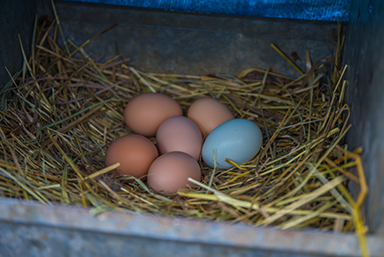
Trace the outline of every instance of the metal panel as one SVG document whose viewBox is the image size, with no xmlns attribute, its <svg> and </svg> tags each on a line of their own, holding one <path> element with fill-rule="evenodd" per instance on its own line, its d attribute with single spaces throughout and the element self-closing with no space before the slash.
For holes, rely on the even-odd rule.
<svg viewBox="0 0 384 257">
<path fill-rule="evenodd" d="M 359 256 L 359 246 L 356 237 L 352 234 L 324 233 L 315 230 L 295 231 L 284 231 L 268 228 L 257 228 L 242 224 L 219 223 L 188 219 L 160 217 L 149 215 L 112 213 L 108 212 L 95 216 L 89 215 L 89 209 L 56 205 L 51 207 L 34 202 L 19 201 L 11 199 L 0 199 L 0 256 L 54 256 L 87 256 L 114 256 L 149 257 L 182 256 L 190 257 L 200 256 L 237 256 L 284 257 L 325 256 Z M 380 256 L 384 251 L 383 238 L 370 236 L 368 240 L 371 256 Z"/>
<path fill-rule="evenodd" d="M 151 72 L 164 72 L 188 74 L 208 74 L 213 73 L 238 74 L 241 70 L 253 67 L 266 68 L 271 67 L 274 71 L 296 77 L 300 75 L 278 54 L 269 46 L 272 42 L 288 55 L 297 52 L 300 59 L 296 63 L 301 69 L 305 71 L 305 52 L 309 48 L 314 61 L 332 53 L 332 30 L 336 30 L 336 23 L 330 22 L 307 22 L 280 20 L 258 19 L 237 17 L 202 15 L 168 12 L 110 6 L 69 3 L 61 1 L 56 4 L 65 36 L 79 45 L 96 34 L 114 24 L 118 26 L 99 37 L 86 46 L 85 50 L 90 56 L 94 57 L 103 52 L 103 56 L 97 61 L 104 61 L 120 53 L 124 57 L 131 57 L 131 64 L 141 69 Z"/>
<path fill-rule="evenodd" d="M 348 84 L 346 101 L 350 104 L 352 113 L 351 120 L 353 127 L 347 138 L 348 143 L 352 149 L 362 146 L 364 150 L 363 156 L 362 156 L 370 191 L 366 203 L 366 217 L 370 230 L 375 233 L 384 234 L 384 117 L 383 113 L 384 107 L 384 49 L 383 45 L 384 39 L 384 1 L 380 0 L 373 0 L 369 1 L 363 0 L 355 0 L 351 8 L 351 12 L 345 52 L 346 62 L 349 66 L 348 71 Z"/>
<path fill-rule="evenodd" d="M 145 1 L 139 0 L 76 0 L 82 2 L 117 5 L 134 7 L 151 8 L 167 10 L 174 10 L 178 11 L 202 13 L 222 14 L 244 16 L 277 18 L 311 20 L 338 21 L 338 17 L 341 17 L 345 11 L 349 8 L 351 0 L 263 0 L 175 0 L 149 0 Z"/>
<path fill-rule="evenodd" d="M 0 46 L 0 86 L 11 80 L 5 68 L 6 66 L 12 75 L 21 69 L 22 62 L 22 58 L 18 36 L 20 34 L 25 51 L 28 57 L 30 54 L 31 44 L 33 24 L 36 12 L 36 0 L 2 0 L 0 6 L 0 29 L 1 33 Z"/>
</svg>

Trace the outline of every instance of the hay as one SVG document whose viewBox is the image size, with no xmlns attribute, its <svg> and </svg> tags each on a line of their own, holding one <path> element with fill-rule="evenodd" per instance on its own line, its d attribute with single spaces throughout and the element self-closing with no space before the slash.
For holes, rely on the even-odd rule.
<svg viewBox="0 0 384 257">
<path fill-rule="evenodd" d="M 29 59 L 24 55 L 23 69 L 12 77 L 11 81 L 1 89 L 1 115 L 0 128 L 1 146 L 0 169 L 0 196 L 39 201 L 44 204 L 54 205 L 58 203 L 91 207 L 91 212 L 95 215 L 104 211 L 151 213 L 156 215 L 179 216 L 234 223 L 242 222 L 257 226 L 271 225 L 282 229 L 295 228 L 312 228 L 347 232 L 354 231 L 359 235 L 362 251 L 367 251 L 365 240 L 366 229 L 360 213 L 367 189 L 360 157 L 361 149 L 350 151 L 342 140 L 350 128 L 347 124 L 350 112 L 348 105 L 343 103 L 346 84 L 343 78 L 346 67 L 340 67 L 340 54 L 342 41 L 340 30 L 336 56 L 330 56 L 312 63 L 307 53 L 307 71 L 297 78 L 291 78 L 266 70 L 253 68 L 242 71 L 238 76 L 218 75 L 201 76 L 147 73 L 128 65 L 129 58 L 125 59 L 118 56 L 104 63 L 98 63 L 84 52 L 83 47 L 103 32 L 77 47 L 70 41 L 64 40 L 64 49 L 59 46 L 63 36 L 56 18 L 51 24 L 36 25 L 34 33 L 34 51 Z M 144 92 L 159 92 L 169 95 L 179 102 L 185 112 L 195 99 L 205 96 L 216 98 L 226 105 L 236 117 L 252 120 L 263 130 L 264 145 L 254 160 L 227 170 L 213 170 L 200 161 L 203 176 L 201 181 L 193 181 L 199 188 L 183 190 L 174 195 L 161 195 L 148 188 L 144 182 L 137 180 L 130 184 L 124 184 L 108 173 L 118 166 L 105 167 L 104 158 L 107 147 L 113 140 L 132 132 L 124 125 L 123 110 L 130 99 Z M 353 198 L 346 188 L 349 180 L 361 185 L 357 201 Z M 357 174 L 349 172 L 355 169 Z"/>
</svg>

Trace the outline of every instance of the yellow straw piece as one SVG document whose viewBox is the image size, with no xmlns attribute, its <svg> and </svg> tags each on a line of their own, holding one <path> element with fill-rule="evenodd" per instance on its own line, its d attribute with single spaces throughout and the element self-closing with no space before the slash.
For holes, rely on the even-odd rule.
<svg viewBox="0 0 384 257">
<path fill-rule="evenodd" d="M 241 170 L 245 170 L 245 171 L 248 169 L 239 166 L 239 165 L 227 158 L 224 160 L 228 163 L 229 163 L 237 168 Z"/>
<path fill-rule="evenodd" d="M 119 167 L 120 165 L 120 163 L 115 163 L 117 164 L 114 164 L 105 168 L 90 175 L 84 178 L 84 180 L 91 179 L 93 179 L 101 175 L 109 172 Z"/>
<path fill-rule="evenodd" d="M 304 75 L 304 74 L 290 59 L 280 50 L 273 44 L 269 45 L 279 54 L 291 65 L 294 69 L 300 73 L 300 75 Z"/>
</svg>

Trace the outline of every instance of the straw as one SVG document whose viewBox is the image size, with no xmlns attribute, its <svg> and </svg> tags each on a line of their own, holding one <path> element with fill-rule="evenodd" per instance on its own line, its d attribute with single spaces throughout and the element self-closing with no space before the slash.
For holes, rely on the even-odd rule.
<svg viewBox="0 0 384 257">
<path fill-rule="evenodd" d="M 24 62 L 23 69 L 14 75 L 10 74 L 10 82 L 1 90 L 0 131 L 1 140 L 0 175 L 0 196 L 37 201 L 47 204 L 59 203 L 90 207 L 95 215 L 104 211 L 150 213 L 156 215 L 185 217 L 208 220 L 246 223 L 255 226 L 267 225 L 284 229 L 315 228 L 323 230 L 352 231 L 358 235 L 363 255 L 368 256 L 365 236 L 367 230 L 360 214 L 368 189 L 360 156 L 361 150 L 349 149 L 344 143 L 344 137 L 350 128 L 347 124 L 350 114 L 348 104 L 343 104 L 344 94 L 348 85 L 342 77 L 348 68 L 333 64 L 333 58 L 328 57 L 312 62 L 308 50 L 306 75 L 301 72 L 300 77 L 292 78 L 267 70 L 252 67 L 242 71 L 236 76 L 222 74 L 212 75 L 156 74 L 146 72 L 129 65 L 129 58 L 121 59 L 118 55 L 103 63 L 97 62 L 97 56 L 88 56 L 83 48 L 103 33 L 107 33 L 113 26 L 98 34 L 78 46 L 63 37 L 58 41 L 57 34 L 63 33 L 57 19 L 47 28 L 35 26 L 34 40 L 35 44 L 34 55 L 28 59 L 21 44 Z M 131 99 L 145 92 L 158 92 L 173 97 L 186 111 L 196 98 L 213 97 L 227 106 L 236 117 L 251 120 L 261 128 L 263 135 L 263 144 L 258 154 L 247 163 L 236 163 L 228 157 L 227 162 L 234 166 L 226 170 L 208 167 L 204 162 L 199 161 L 202 172 L 202 181 L 189 180 L 196 186 L 182 189 L 175 194 L 163 195 L 149 188 L 144 178 L 120 177 L 113 172 L 119 163 L 106 167 L 104 161 L 106 149 L 115 139 L 133 132 L 124 123 L 124 108 Z M 359 182 L 360 189 L 355 200 L 347 190 L 347 181 Z M 342 47 L 338 46 L 336 55 L 340 57 Z M 333 72 L 325 71 L 330 66 Z"/>
</svg>

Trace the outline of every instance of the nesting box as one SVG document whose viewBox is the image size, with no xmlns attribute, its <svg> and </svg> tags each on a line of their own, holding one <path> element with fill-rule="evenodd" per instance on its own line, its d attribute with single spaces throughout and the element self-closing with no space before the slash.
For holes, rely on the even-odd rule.
<svg viewBox="0 0 384 257">
<path fill-rule="evenodd" d="M 210 14 L 191 12 L 185 9 L 174 10 L 174 6 L 161 10 L 150 4 L 134 7 L 65 1 L 56 1 L 55 5 L 65 36 L 79 46 L 101 31 L 117 24 L 116 28 L 102 35 L 84 48 L 91 57 L 103 52 L 102 60 L 107 60 L 118 54 L 131 58 L 133 65 L 155 73 L 208 74 L 235 74 L 249 67 L 267 68 L 273 64 L 273 71 L 295 77 L 297 72 L 272 51 L 269 44 L 273 43 L 293 57 L 304 58 L 308 48 L 314 61 L 333 51 L 330 43 L 335 39 L 331 31 L 337 31 L 338 26 L 332 17 L 327 21 L 310 21 L 303 11 L 295 20 L 294 12 L 287 12 L 286 16 L 269 15 L 259 10 L 258 17 L 252 17 L 252 10 L 222 14 L 213 10 Z M 108 212 L 95 216 L 86 208 L 59 205 L 49 206 L 30 201 L 0 198 L 0 256 L 7 256 L 171 256 L 360 256 L 359 240 L 354 234 L 322 232 L 315 230 L 282 230 L 266 227 L 253 227 L 243 224 L 213 223 L 191 219 L 163 217 L 136 213 L 124 214 Z M 367 236 L 367 243 L 371 256 L 383 256 L 384 250 L 384 191 L 383 132 L 384 122 L 381 111 L 384 107 L 384 89 L 381 85 L 384 68 L 383 26 L 384 6 L 381 0 L 351 0 L 349 18 L 343 25 L 346 37 L 343 61 L 348 67 L 346 74 L 348 83 L 345 101 L 351 106 L 351 129 L 347 136 L 347 143 L 352 149 L 363 146 L 362 159 L 366 174 L 369 192 L 364 208 L 364 214 L 370 232 Z M 0 74 L 0 85 L 10 80 L 4 65 L 12 75 L 21 68 L 22 58 L 19 39 L 24 46 L 31 46 L 33 23 L 36 13 L 49 19 L 55 16 L 50 1 L 42 0 L 3 1 L 0 5 L 1 25 Z M 305 62 L 297 62 L 298 66 L 305 70 Z M 355 191 L 352 183 L 350 190 Z M 27 55 L 29 47 L 25 47 Z"/>
</svg>

